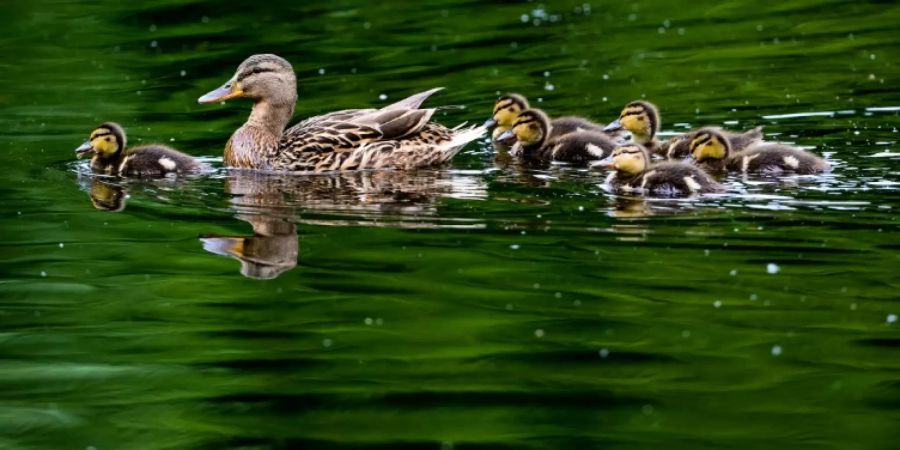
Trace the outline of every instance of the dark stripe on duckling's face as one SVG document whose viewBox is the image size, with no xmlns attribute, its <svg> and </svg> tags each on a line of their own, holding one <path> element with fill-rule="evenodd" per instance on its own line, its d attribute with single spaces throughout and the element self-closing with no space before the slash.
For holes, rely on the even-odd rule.
<svg viewBox="0 0 900 450">
<path fill-rule="evenodd" d="M 518 142 L 525 146 L 543 145 L 549 133 L 549 122 L 545 115 L 535 110 L 527 110 L 518 116 L 512 128 Z"/>
<path fill-rule="evenodd" d="M 499 98 L 495 104 L 492 116 L 492 120 L 502 129 L 512 127 L 521 112 L 528 108 L 528 103 L 524 98 L 516 94 L 508 94 Z"/>
<path fill-rule="evenodd" d="M 643 172 L 649 164 L 647 152 L 644 148 L 636 145 L 627 145 L 618 147 L 614 150 L 611 157 L 612 160 L 611 167 L 618 171 L 634 175 Z"/>
<path fill-rule="evenodd" d="M 714 130 L 701 130 L 691 142 L 689 148 L 692 156 L 696 161 L 701 162 L 708 160 L 720 160 L 726 158 L 730 151 L 730 144 L 726 138 L 720 133 Z"/>
</svg>

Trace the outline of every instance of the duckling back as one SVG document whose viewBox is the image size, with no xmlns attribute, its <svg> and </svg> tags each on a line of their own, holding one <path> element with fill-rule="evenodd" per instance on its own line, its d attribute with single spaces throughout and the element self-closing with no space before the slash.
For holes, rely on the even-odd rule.
<svg viewBox="0 0 900 450">
<path fill-rule="evenodd" d="M 179 173 L 194 172 L 201 169 L 201 164 L 192 157 L 167 146 L 159 144 L 150 144 L 127 149 L 117 171 L 119 175 L 133 177 L 152 177 L 163 176 L 169 173 Z"/>
<path fill-rule="evenodd" d="M 800 174 L 811 174 L 824 172 L 830 170 L 830 164 L 820 157 L 809 152 L 783 144 L 759 144 L 733 154 L 726 160 L 726 166 L 729 171 L 778 173 L 789 172 Z"/>
<path fill-rule="evenodd" d="M 593 131 L 577 131 L 560 136 L 552 141 L 547 145 L 552 149 L 549 155 L 554 161 L 562 161 L 581 164 L 586 164 L 591 161 L 595 161 L 608 157 L 617 146 L 617 143 L 607 135 L 601 132 Z"/>
<path fill-rule="evenodd" d="M 707 174 L 693 165 L 678 161 L 670 161 L 656 164 L 650 167 L 640 178 L 640 188 L 646 194 L 662 197 L 675 197 L 688 196 L 696 194 L 722 191 L 724 188 Z"/>
</svg>

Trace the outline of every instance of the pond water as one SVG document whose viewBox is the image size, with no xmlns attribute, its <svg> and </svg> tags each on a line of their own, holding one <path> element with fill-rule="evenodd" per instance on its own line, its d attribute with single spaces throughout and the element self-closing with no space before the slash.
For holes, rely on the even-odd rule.
<svg viewBox="0 0 900 450">
<path fill-rule="evenodd" d="M 769 5 L 739 1 L 527 2 L 421 1 L 240 4 L 221 1 L 69 2 L 41 1 L 6 3 L 0 22 L 0 136 L 5 174 L 0 180 L 0 447 L 77 449 L 276 448 L 339 449 L 704 448 L 895 449 L 900 435 L 900 246 L 897 239 L 900 198 L 900 90 L 900 6 L 895 2 L 787 1 Z M 300 94 L 296 119 L 339 108 L 383 105 L 434 86 L 446 86 L 428 104 L 460 106 L 437 115 L 445 125 L 486 120 L 498 93 L 517 90 L 552 114 L 577 114 L 609 122 L 630 99 L 645 98 L 660 105 L 665 133 L 711 124 L 740 130 L 764 124 L 767 139 L 799 145 L 827 157 L 836 169 L 818 177 L 728 178 L 726 194 L 682 200 L 645 200 L 611 195 L 602 189 L 603 174 L 558 164 L 541 171 L 498 162 L 488 142 L 473 143 L 446 169 L 408 173 L 373 173 L 302 177 L 262 176 L 221 170 L 222 146 L 249 113 L 248 103 L 198 106 L 195 98 L 222 83 L 246 55 L 275 52 L 295 64 Z M 91 176 L 72 153 L 94 126 L 107 119 L 124 124 L 133 143 L 160 141 L 207 160 L 216 169 L 191 178 L 127 181 Z"/>
</svg>

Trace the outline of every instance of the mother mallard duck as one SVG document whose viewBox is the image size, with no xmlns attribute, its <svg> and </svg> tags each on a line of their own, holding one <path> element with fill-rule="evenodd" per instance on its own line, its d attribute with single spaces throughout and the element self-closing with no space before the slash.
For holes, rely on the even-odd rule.
<svg viewBox="0 0 900 450">
<path fill-rule="evenodd" d="M 285 59 L 273 54 L 252 55 L 241 63 L 233 77 L 222 86 L 200 97 L 198 103 L 214 103 L 236 98 L 249 98 L 255 102 L 247 122 L 234 132 L 226 145 L 224 159 L 225 165 L 237 168 L 284 172 L 318 172 L 375 169 L 410 169 L 439 165 L 447 162 L 466 144 L 482 136 L 486 131 L 484 127 L 458 127 L 451 129 L 431 121 L 435 108 L 420 109 L 420 105 L 441 87 L 420 93 L 379 109 L 359 109 L 343 110 L 309 118 L 286 130 L 286 126 L 292 117 L 297 98 L 296 79 L 292 66 Z"/>
</svg>

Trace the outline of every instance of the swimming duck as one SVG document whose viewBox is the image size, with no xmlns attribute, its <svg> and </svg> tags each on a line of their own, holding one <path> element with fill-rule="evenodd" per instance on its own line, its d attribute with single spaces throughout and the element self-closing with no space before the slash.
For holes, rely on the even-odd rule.
<svg viewBox="0 0 900 450">
<path fill-rule="evenodd" d="M 705 128 L 701 130 L 697 130 L 681 135 L 671 137 L 665 145 L 666 149 L 666 158 L 672 160 L 682 160 L 691 157 L 690 145 L 702 131 L 710 129 L 715 130 L 727 139 L 732 149 L 741 150 L 758 143 L 763 140 L 762 126 L 758 126 L 743 133 L 733 133 L 723 130 L 718 127 Z"/>
<path fill-rule="evenodd" d="M 379 109 L 361 109 L 343 110 L 309 118 L 286 130 L 287 125 L 293 115 L 297 98 L 296 79 L 292 66 L 283 58 L 270 54 L 252 55 L 241 63 L 232 77 L 222 86 L 200 97 L 198 103 L 214 103 L 236 98 L 250 98 L 254 103 L 251 114 L 246 123 L 234 132 L 225 147 L 224 161 L 227 166 L 270 171 L 315 172 L 374 169 L 410 169 L 447 163 L 465 145 L 483 135 L 486 129 L 482 127 L 457 127 L 452 130 L 430 120 L 436 109 L 419 109 L 422 103 L 441 88 L 428 90 Z"/>
<path fill-rule="evenodd" d="M 676 161 L 661 162 L 651 165 L 649 152 L 642 145 L 630 144 L 616 148 L 610 157 L 596 164 L 598 166 L 614 169 L 607 179 L 607 184 L 617 192 L 624 193 L 630 193 L 634 192 L 648 195 L 666 197 L 678 197 L 696 194 L 723 191 L 723 187 L 700 169 L 686 162 Z"/>
<path fill-rule="evenodd" d="M 739 172 L 760 172 L 775 173 L 790 172 L 800 174 L 811 174 L 824 172 L 830 169 L 830 164 L 820 157 L 811 153 L 788 145 L 775 143 L 765 143 L 755 144 L 741 151 L 733 153 L 730 140 L 717 129 L 703 129 L 698 131 L 695 137 L 690 143 L 690 150 L 695 163 L 710 172 L 734 171 Z"/>
<path fill-rule="evenodd" d="M 91 168 L 93 172 L 130 177 L 156 177 L 163 176 L 169 173 L 179 173 L 196 171 L 201 168 L 201 164 L 192 157 L 164 145 L 158 144 L 151 144 L 134 147 L 126 148 L 126 136 L 123 128 L 118 124 L 111 122 L 105 122 L 91 132 L 89 140 L 76 149 L 76 157 L 92 156 L 91 161 Z"/>
<path fill-rule="evenodd" d="M 515 93 L 509 93 L 502 96 L 495 102 L 492 117 L 485 122 L 485 126 L 494 128 L 492 135 L 492 141 L 498 143 L 497 138 L 502 134 L 512 128 L 518 116 L 524 111 L 530 109 L 529 101 L 523 96 Z M 552 134 L 548 137 L 552 138 L 578 131 L 590 131 L 604 133 L 603 129 L 606 125 L 593 122 L 585 118 L 574 116 L 565 116 L 550 120 L 552 127 Z M 613 137 L 617 137 L 620 133 L 608 133 Z"/>
<path fill-rule="evenodd" d="M 603 159 L 617 146 L 616 142 L 607 135 L 596 131 L 588 131 L 582 130 L 560 135 L 554 135 L 555 126 L 546 114 L 538 109 L 528 109 L 519 114 L 511 129 L 498 136 L 498 142 L 505 144 L 514 143 L 511 153 L 530 162 L 562 161 L 585 164 L 590 161 Z"/>
<path fill-rule="evenodd" d="M 683 143 L 691 133 L 674 137 L 664 144 L 655 139 L 660 127 L 660 115 L 657 107 L 651 103 L 640 99 L 629 103 L 624 107 L 618 118 L 603 129 L 607 132 L 612 132 L 624 129 L 630 132 L 633 137 L 633 141 L 644 146 L 653 154 L 673 159 L 682 159 L 688 156 L 688 152 Z M 758 127 L 743 133 L 722 132 L 732 141 L 732 148 L 741 149 L 762 139 L 762 127 Z"/>
</svg>

